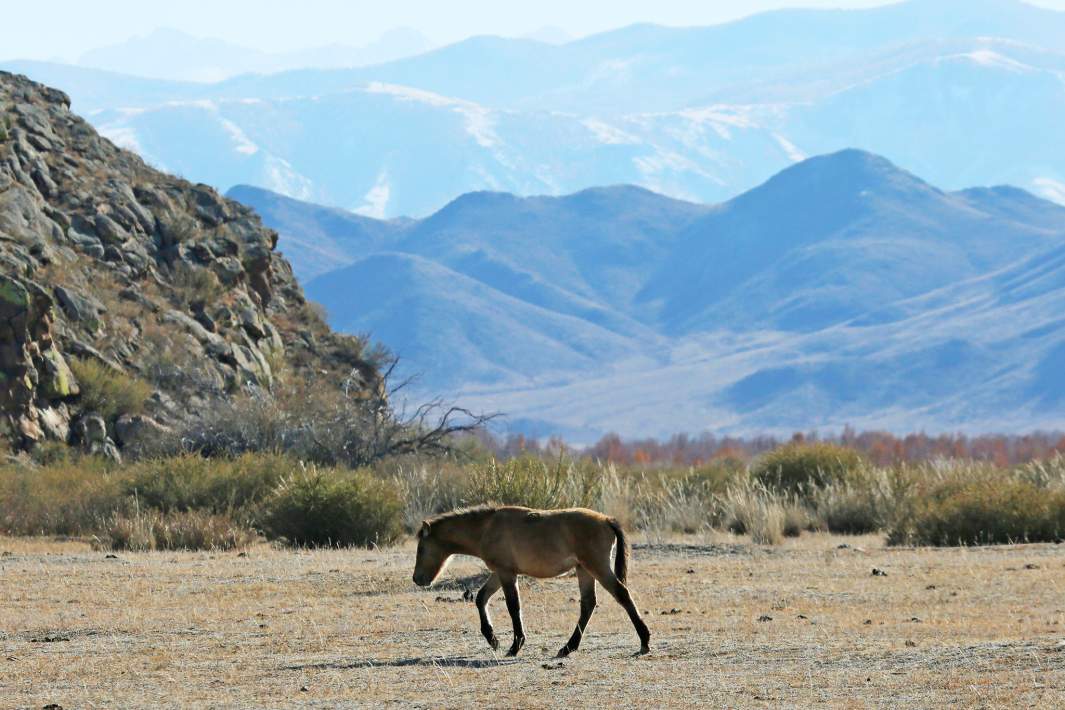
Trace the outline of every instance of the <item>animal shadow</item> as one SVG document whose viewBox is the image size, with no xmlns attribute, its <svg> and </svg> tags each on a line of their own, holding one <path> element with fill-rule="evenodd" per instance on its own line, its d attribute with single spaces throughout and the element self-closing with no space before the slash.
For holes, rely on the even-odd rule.
<svg viewBox="0 0 1065 710">
<path fill-rule="evenodd" d="M 415 657 L 399 659 L 365 659 L 346 662 L 319 662 L 286 666 L 284 670 L 306 670 L 311 669 L 322 670 L 326 669 L 335 670 L 382 667 L 402 667 L 415 666 L 438 667 L 471 668 L 477 669 L 517 664 L 520 660 L 512 658 L 435 657 Z"/>
</svg>

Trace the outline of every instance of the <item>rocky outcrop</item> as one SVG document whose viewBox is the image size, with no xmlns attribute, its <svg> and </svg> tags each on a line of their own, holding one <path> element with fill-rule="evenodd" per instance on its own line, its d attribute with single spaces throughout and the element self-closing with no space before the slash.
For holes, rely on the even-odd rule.
<svg viewBox="0 0 1065 710">
<path fill-rule="evenodd" d="M 21 449 L 46 439 L 77 440 L 110 455 L 114 446 L 185 417 L 193 406 L 202 407 L 242 389 L 271 387 L 282 368 L 287 376 L 314 378 L 329 386 L 337 385 L 355 368 L 369 386 L 378 386 L 376 370 L 363 356 L 361 340 L 333 333 L 308 305 L 288 263 L 275 250 L 278 234 L 264 227 L 255 213 L 204 185 L 196 185 L 155 170 L 133 154 L 115 147 L 71 111 L 64 93 L 0 71 L 0 438 Z M 147 401 L 148 418 L 104 421 L 88 410 L 70 359 L 98 361 L 117 377 L 144 380 L 156 391 Z"/>
</svg>

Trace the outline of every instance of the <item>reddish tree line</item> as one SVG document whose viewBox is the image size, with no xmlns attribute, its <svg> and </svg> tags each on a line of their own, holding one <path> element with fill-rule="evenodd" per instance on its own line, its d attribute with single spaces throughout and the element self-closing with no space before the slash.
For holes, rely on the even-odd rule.
<svg viewBox="0 0 1065 710">
<path fill-rule="evenodd" d="M 542 441 L 515 434 L 504 437 L 482 436 L 481 442 L 498 457 L 508 458 L 525 454 L 552 455 L 563 449 L 580 456 L 624 465 L 697 466 L 728 458 L 747 460 L 789 442 L 820 441 L 839 444 L 858 451 L 875 464 L 915 463 L 940 458 L 966 459 L 990 462 L 1000 466 L 1014 465 L 1047 458 L 1065 452 L 1065 435 L 1060 432 L 1037 432 L 1023 435 L 1001 434 L 966 435 L 962 433 L 930 435 L 922 432 L 898 435 L 887 432 L 858 432 L 848 427 L 838 434 L 797 433 L 787 439 L 770 436 L 736 437 L 704 433 L 699 435 L 677 434 L 665 440 L 651 438 L 625 439 L 616 434 L 607 434 L 592 445 L 584 448 L 573 447 L 557 437 Z"/>
</svg>

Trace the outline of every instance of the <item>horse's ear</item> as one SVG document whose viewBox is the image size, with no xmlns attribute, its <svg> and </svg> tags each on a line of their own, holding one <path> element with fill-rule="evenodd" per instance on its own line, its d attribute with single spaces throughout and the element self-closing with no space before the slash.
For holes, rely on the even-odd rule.
<svg viewBox="0 0 1065 710">
<path fill-rule="evenodd" d="M 418 533 L 417 538 L 422 539 L 428 536 L 430 532 L 430 526 L 428 521 L 423 521 L 422 525 Z"/>
</svg>

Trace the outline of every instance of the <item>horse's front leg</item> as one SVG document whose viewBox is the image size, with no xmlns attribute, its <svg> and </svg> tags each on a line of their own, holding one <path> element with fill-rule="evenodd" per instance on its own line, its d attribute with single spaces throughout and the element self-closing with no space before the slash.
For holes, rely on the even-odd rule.
<svg viewBox="0 0 1065 710">
<path fill-rule="evenodd" d="M 494 649 L 498 649 L 499 642 L 495 635 L 487 609 L 487 605 L 491 597 L 500 589 L 501 583 L 498 575 L 493 573 L 481 588 L 478 593 L 476 599 L 476 603 L 480 619 L 481 632 L 490 645 Z"/>
<path fill-rule="evenodd" d="M 512 619 L 513 631 L 513 639 L 512 646 L 506 655 L 515 657 L 525 643 L 525 637 L 521 615 L 520 602 L 516 575 L 508 574 L 504 576 L 502 574 L 500 578 L 508 610 Z"/>
</svg>

